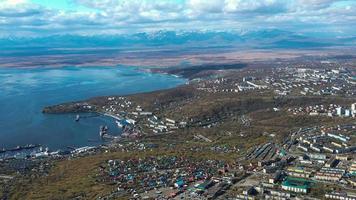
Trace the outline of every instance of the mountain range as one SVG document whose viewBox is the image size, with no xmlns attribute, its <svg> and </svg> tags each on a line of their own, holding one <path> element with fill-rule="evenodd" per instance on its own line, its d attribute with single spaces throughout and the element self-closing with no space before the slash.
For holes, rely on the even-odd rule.
<svg viewBox="0 0 356 200">
<path fill-rule="evenodd" d="M 203 47 L 219 47 L 224 46 L 235 47 L 258 48 L 314 48 L 336 46 L 351 46 L 356 44 L 356 37 L 344 38 L 329 37 L 317 38 L 315 37 L 277 29 L 266 29 L 268 30 L 246 31 L 241 31 L 237 32 L 229 31 L 208 31 L 188 32 L 162 31 L 151 33 L 145 33 L 145 32 L 133 34 L 111 35 L 96 35 L 92 36 L 72 35 L 54 35 L 43 37 L 16 37 L 0 38 L 0 49 L 5 50 L 15 50 L 31 48 L 46 48 L 50 49 L 57 48 L 125 48 L 160 47 L 176 46 Z"/>
</svg>

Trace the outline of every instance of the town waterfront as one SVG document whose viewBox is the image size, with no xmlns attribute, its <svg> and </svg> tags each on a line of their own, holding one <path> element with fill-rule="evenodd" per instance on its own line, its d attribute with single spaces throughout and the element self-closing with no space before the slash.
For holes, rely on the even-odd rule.
<svg viewBox="0 0 356 200">
<path fill-rule="evenodd" d="M 117 95 L 124 95 L 170 88 L 175 87 L 186 82 L 186 80 L 173 76 L 160 74 L 154 74 L 140 71 L 133 67 L 117 66 L 119 67 L 72 67 L 50 68 L 0 68 L 0 149 L 5 148 L 13 148 L 19 145 L 36 144 L 41 144 L 48 147 L 52 150 L 63 149 L 70 147 L 93 146 L 101 143 L 99 135 L 99 126 L 104 125 L 108 125 L 110 134 L 118 135 L 120 132 L 112 118 L 103 116 L 83 118 L 79 122 L 75 122 L 76 114 L 56 115 L 50 115 L 42 114 L 43 107 L 66 102 L 82 100 L 96 96 Z"/>
</svg>

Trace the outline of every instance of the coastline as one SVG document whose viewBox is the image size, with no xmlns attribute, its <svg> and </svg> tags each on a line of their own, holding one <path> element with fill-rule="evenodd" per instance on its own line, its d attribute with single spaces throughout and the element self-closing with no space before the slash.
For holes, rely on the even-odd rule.
<svg viewBox="0 0 356 200">
<path fill-rule="evenodd" d="M 55 179 L 64 173 L 54 167 L 50 173 L 53 178 L 48 182 L 42 181 L 33 188 L 32 184 L 23 194 L 33 190 L 49 199 L 58 188 L 67 189 L 71 191 L 66 197 L 70 197 L 83 191 L 87 194 L 98 195 L 97 188 L 102 187 L 100 196 L 116 195 L 121 198 L 126 195 L 117 191 L 117 181 L 112 182 L 111 174 L 112 170 L 105 171 L 105 166 L 111 167 L 110 163 L 123 163 L 123 166 L 132 167 L 133 160 L 138 161 L 144 164 L 157 163 L 163 158 L 171 157 L 175 159 L 169 167 L 173 172 L 182 169 L 179 165 L 175 164 L 176 158 L 187 157 L 199 167 L 203 165 L 201 160 L 210 162 L 215 160 L 230 162 L 231 169 L 250 173 L 255 169 L 262 170 L 257 165 L 266 161 L 279 162 L 289 159 L 293 160 L 295 154 L 303 154 L 298 149 L 298 143 L 293 139 L 301 137 L 306 138 L 326 130 L 336 131 L 350 137 L 356 128 L 354 118 L 337 116 L 335 112 L 331 110 L 333 116 L 327 116 L 324 111 L 317 115 L 311 115 L 307 112 L 301 112 L 294 114 L 295 110 L 320 107 L 320 105 L 336 105 L 348 108 L 354 101 L 355 93 L 346 93 L 335 95 L 325 95 L 314 93 L 304 95 L 300 92 L 305 87 L 299 86 L 293 87 L 293 91 L 284 97 L 275 92 L 283 87 L 264 82 L 270 80 L 270 76 L 279 80 L 293 80 L 293 76 L 299 68 L 274 66 L 274 68 L 250 68 L 226 70 L 212 70 L 206 68 L 208 72 L 194 74 L 205 78 L 191 81 L 187 84 L 160 90 L 124 95 L 102 96 L 80 101 L 58 105 L 53 110 L 57 112 L 65 110 L 75 112 L 82 111 L 84 105 L 87 111 L 101 113 L 111 119 L 118 119 L 117 114 L 135 120 L 134 125 L 124 137 L 108 137 L 109 143 L 95 147 L 91 146 L 85 146 L 71 151 L 67 154 L 58 158 L 51 154 L 45 158 L 49 162 L 64 169 L 68 179 Z M 139 176 L 135 181 L 135 187 L 142 189 L 142 195 L 148 195 L 143 191 L 151 191 L 156 194 L 156 190 L 139 185 L 143 179 Z M 247 87 L 244 78 L 251 79 L 255 88 Z M 97 184 L 91 185 L 99 177 L 110 177 Z M 76 187 L 83 182 L 88 185 L 84 189 Z M 235 175 L 235 171 L 228 170 L 232 177 L 239 177 L 240 174 Z M 121 186 L 128 187 L 131 183 L 124 181 Z M 238 86 L 245 86 L 247 91 L 240 91 Z M 346 145 L 354 145 L 355 137 Z M 266 83 L 270 87 L 258 87 Z M 150 176 L 148 180 L 160 180 Z M 137 129 L 143 134 L 134 134 Z M 89 178 L 82 181 L 79 176 Z M 309 70 L 318 69 L 319 65 Z M 193 187 L 195 182 L 188 183 Z M 324 140 L 316 144 L 324 144 Z M 327 145 L 332 145 L 330 139 Z M 40 160 L 35 157 L 30 160 Z M 110 188 L 109 183 L 115 183 Z M 93 176 L 94 172 L 100 176 Z M 210 169 L 217 166 L 206 167 Z M 225 175 L 219 175 L 225 179 Z M 315 88 L 320 89 L 317 84 Z M 128 197 L 133 195 L 128 193 Z"/>
<path fill-rule="evenodd" d="M 65 102 L 72 102 L 115 94 L 120 95 L 128 95 L 175 87 L 177 85 L 185 84 L 186 80 L 180 79 L 166 75 L 151 74 L 147 71 L 142 71 L 136 67 L 125 66 L 119 67 L 114 68 L 110 67 L 83 68 L 75 67 L 56 69 L 42 69 L 39 67 L 32 70 L 12 68 L 3 70 L 0 78 L 3 82 L 4 91 L 0 97 L 0 101 L 2 104 L 1 110 L 5 113 L 12 113 L 13 118 L 5 119 L 6 115 L 1 116 L 5 123 L 2 123 L 0 127 L 4 130 L 0 136 L 3 138 L 1 146 L 5 148 L 12 148 L 18 145 L 26 145 L 32 143 L 40 143 L 54 150 L 68 146 L 74 146 L 77 144 L 81 146 L 88 144 L 87 139 L 92 140 L 97 137 L 100 125 L 111 124 L 110 128 L 115 135 L 121 131 L 115 129 L 116 126 L 115 121 L 108 117 L 93 118 L 85 119 L 79 123 L 74 123 L 75 115 L 70 114 L 74 112 L 54 112 L 53 114 L 65 114 L 63 115 L 44 115 L 41 111 L 48 105 L 55 105 Z M 19 108 L 14 110 L 11 106 L 15 101 Z M 85 109 L 75 111 L 88 113 L 88 109 Z M 21 96 L 14 96 L 15 92 L 21 92 Z M 11 125 L 21 122 L 21 126 Z M 90 110 L 91 113 L 96 110 Z M 18 139 L 14 138 L 16 134 Z M 75 109 L 74 103 L 72 108 Z"/>
</svg>

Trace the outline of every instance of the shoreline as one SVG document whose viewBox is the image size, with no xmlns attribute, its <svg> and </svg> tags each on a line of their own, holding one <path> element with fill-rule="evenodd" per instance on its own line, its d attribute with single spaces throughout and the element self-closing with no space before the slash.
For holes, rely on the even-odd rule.
<svg viewBox="0 0 356 200">
<path fill-rule="evenodd" d="M 30 87 L 30 91 L 34 91 L 37 97 L 41 98 L 45 97 L 45 101 L 36 101 L 34 105 L 25 105 L 21 99 L 20 104 L 27 107 L 24 110 L 35 108 L 38 113 L 26 113 L 26 116 L 34 117 L 39 120 L 38 125 L 32 127 L 27 131 L 31 134 L 27 137 L 25 128 L 19 128 L 9 129 L 12 123 L 16 122 L 20 118 L 9 119 L 9 121 L 4 120 L 4 129 L 15 132 L 22 138 L 18 141 L 9 136 L 10 140 L 5 133 L 0 136 L 4 138 L 3 147 L 13 148 L 19 145 L 26 145 L 32 143 L 40 143 L 54 150 L 59 148 L 64 150 L 67 143 L 82 146 L 89 144 L 91 143 L 85 142 L 87 136 L 89 139 L 94 138 L 99 134 L 99 125 L 108 124 L 111 130 L 116 130 L 112 133 L 117 136 L 122 131 L 114 129 L 117 126 L 111 118 L 84 120 L 81 125 L 71 124 L 72 119 L 65 116 L 41 116 L 41 110 L 50 105 L 56 105 L 67 101 L 69 105 L 75 101 L 86 100 L 114 94 L 131 95 L 143 92 L 150 92 L 174 87 L 186 84 L 187 80 L 174 78 L 167 75 L 151 75 L 148 70 L 143 71 L 139 68 L 134 66 L 116 66 L 115 68 L 107 67 L 97 67 L 93 70 L 89 67 L 82 69 L 72 66 L 68 66 L 71 68 L 64 68 L 64 70 L 58 70 L 60 79 L 58 79 L 60 85 L 70 83 L 69 91 L 78 91 L 78 94 L 72 94 L 67 97 L 60 97 L 52 96 L 68 91 L 64 86 L 59 91 L 52 80 L 49 80 L 49 93 L 44 93 L 42 89 L 51 77 L 47 75 L 45 79 L 38 77 L 44 74 L 52 75 L 51 68 L 44 69 L 40 67 L 32 70 L 10 68 L 3 70 L 0 69 L 0 73 L 7 74 L 10 76 L 0 77 L 6 80 L 15 77 L 18 74 L 24 74 L 31 73 L 37 79 L 45 81 L 38 86 Z M 99 80 L 93 81 L 91 85 L 84 84 L 83 86 L 77 81 L 87 81 L 87 79 L 94 79 L 90 75 L 94 73 L 101 73 L 105 74 L 94 78 Z M 63 112 L 56 112 L 51 114 L 59 114 L 88 113 L 88 110 L 77 110 L 71 113 L 67 111 Z M 59 125 L 59 129 L 52 132 L 48 128 L 51 124 L 56 127 L 55 122 L 63 124 L 63 128 Z M 3 93 L 2 98 L 7 105 L 12 105 L 11 101 L 6 102 L 7 93 Z M 74 75 L 81 74 L 78 78 L 69 77 L 72 70 L 75 71 Z M 40 140 L 36 138 L 28 140 L 25 139 L 33 136 L 40 136 Z M 25 92 L 26 97 L 32 98 L 32 93 Z M 74 86 L 71 83 L 76 80 L 80 87 Z M 18 85 L 13 85 L 21 89 L 23 84 L 20 81 Z M 67 137 L 60 141 L 54 140 L 53 138 L 60 138 Z M 100 78 L 108 74 L 109 80 Z M 57 73 L 57 69 L 53 69 L 53 73 Z M 65 78 L 62 77 L 62 71 L 64 71 Z M 105 112 L 99 114 L 108 116 Z M 92 88 L 92 92 L 85 92 Z M 51 113 L 45 111 L 43 113 L 49 114 Z M 84 137 L 80 137 L 82 131 Z M 122 80 L 126 82 L 121 85 Z M 73 137 L 70 133 L 76 134 Z M 63 136 L 58 135 L 63 132 Z M 47 135 L 51 139 L 46 139 Z M 83 79 L 81 76 L 88 77 Z M 110 84 L 112 81 L 115 85 Z M 92 112 L 97 110 L 89 110 Z M 140 82 L 143 84 L 136 84 Z M 132 84 L 136 85 L 130 86 Z"/>
</svg>

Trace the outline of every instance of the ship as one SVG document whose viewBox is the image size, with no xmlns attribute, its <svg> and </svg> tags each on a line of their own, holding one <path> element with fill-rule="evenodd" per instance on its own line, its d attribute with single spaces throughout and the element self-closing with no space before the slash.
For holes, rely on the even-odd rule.
<svg viewBox="0 0 356 200">
<path fill-rule="evenodd" d="M 124 125 L 119 121 L 116 121 L 116 123 L 118 127 L 119 128 L 123 128 Z"/>
<path fill-rule="evenodd" d="M 79 122 L 80 118 L 80 115 L 76 115 L 76 117 L 75 121 L 78 122 Z"/>
<path fill-rule="evenodd" d="M 100 137 L 102 137 L 107 134 L 108 128 L 107 126 L 100 126 L 100 132 L 99 133 Z"/>
</svg>

